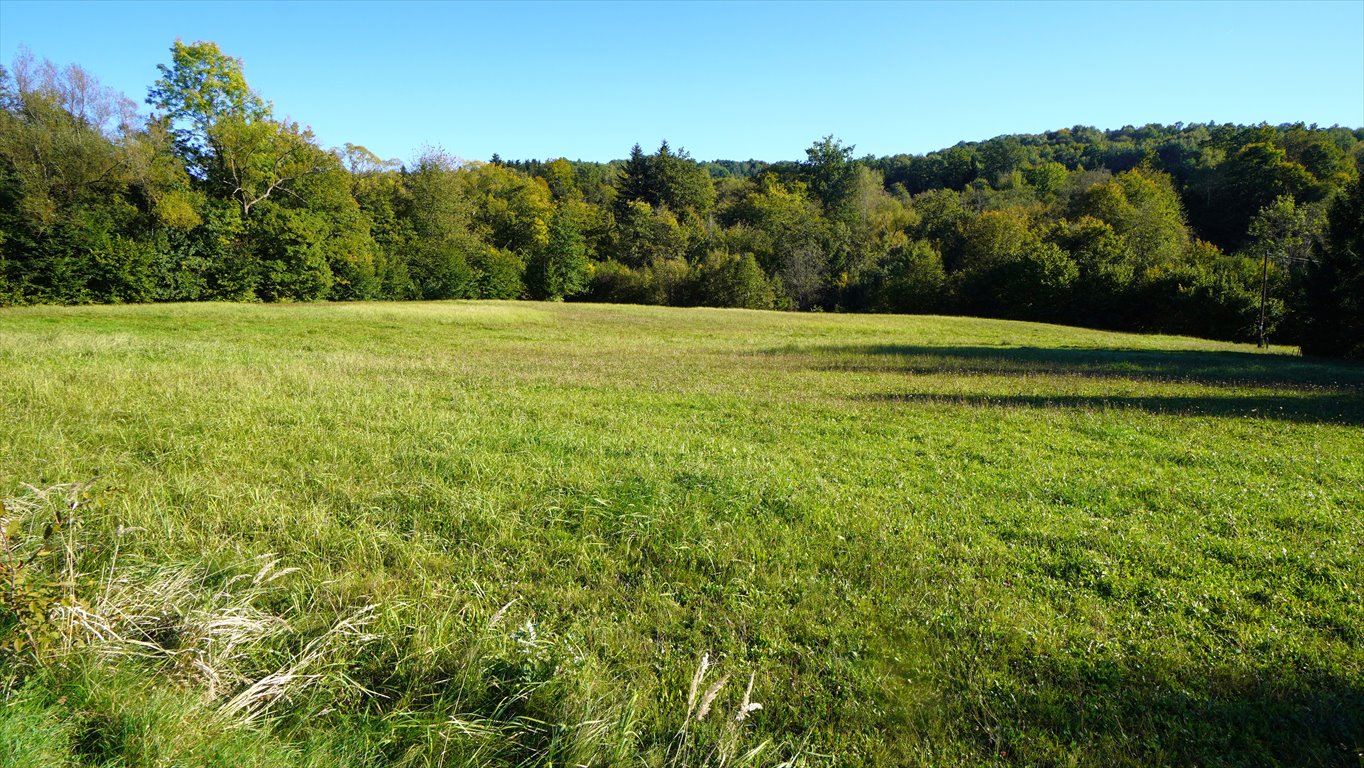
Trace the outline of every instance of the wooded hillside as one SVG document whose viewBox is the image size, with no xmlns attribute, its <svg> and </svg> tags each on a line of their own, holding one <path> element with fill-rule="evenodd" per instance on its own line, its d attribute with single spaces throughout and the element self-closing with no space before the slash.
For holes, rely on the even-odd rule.
<svg viewBox="0 0 1364 768">
<path fill-rule="evenodd" d="M 0 80 L 0 304 L 245 300 L 516 298 L 812 310 L 964 314 L 1291 344 L 1319 354 L 1364 355 L 1364 203 L 1359 182 L 1364 129 L 1294 125 L 1151 125 L 1106 131 L 1083 127 L 964 143 L 920 156 L 863 157 L 832 135 L 815 141 L 798 162 L 699 161 L 665 142 L 650 154 L 638 146 L 617 162 L 468 160 L 431 148 L 409 163 L 379 158 L 359 145 L 324 149 L 305 125 L 281 118 L 247 83 L 240 63 L 209 42 L 176 43 L 148 92 L 149 115 L 83 70 L 21 56 Z"/>
</svg>

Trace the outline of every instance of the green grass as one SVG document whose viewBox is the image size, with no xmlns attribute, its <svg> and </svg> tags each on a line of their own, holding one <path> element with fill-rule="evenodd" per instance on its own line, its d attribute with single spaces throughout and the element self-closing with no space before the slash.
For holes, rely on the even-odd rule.
<svg viewBox="0 0 1364 768">
<path fill-rule="evenodd" d="M 752 762 L 821 765 L 1359 765 L 1364 741 L 1364 368 L 1221 343 L 967 318 L 847 316 L 521 302 L 35 308 L 0 310 L 0 495 L 97 478 L 79 515 L 80 569 L 93 575 L 87 602 L 117 583 L 166 597 L 175 630 L 160 656 L 99 653 L 96 644 L 27 664 L 12 656 L 0 729 L 0 763 L 71 765 L 693 765 L 761 748 Z M 216 691 L 186 665 L 191 603 L 203 614 L 248 608 L 281 622 L 231 659 Z M 263 675 L 298 661 L 338 620 L 370 606 L 371 622 L 320 652 L 312 677 L 247 721 L 223 715 L 224 703 Z M 700 688 L 730 674 L 706 720 L 687 719 L 689 686 L 703 652 L 717 663 Z M 266 552 L 298 570 L 259 586 L 249 580 Z M 741 724 L 731 719 L 751 674 L 760 709 Z"/>
</svg>

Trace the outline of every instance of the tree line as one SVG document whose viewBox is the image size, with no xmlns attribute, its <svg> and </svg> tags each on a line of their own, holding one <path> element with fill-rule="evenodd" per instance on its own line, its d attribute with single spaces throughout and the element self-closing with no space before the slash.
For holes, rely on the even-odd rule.
<svg viewBox="0 0 1364 768">
<path fill-rule="evenodd" d="M 651 154 L 636 145 L 625 160 L 596 163 L 555 159 L 467 161 L 431 148 L 409 163 L 381 159 L 359 145 L 324 149 L 306 126 L 282 117 L 246 83 L 241 64 L 210 42 L 176 43 L 147 94 L 150 116 L 74 64 L 63 69 L 24 53 L 0 73 L 0 304 L 238 300 L 284 301 L 383 299 L 518 298 L 805 310 L 968 314 L 1239 340 L 1271 338 L 1316 353 L 1364 357 L 1364 197 L 1360 185 L 1364 129 L 1294 125 L 1155 125 L 1106 131 L 1083 127 L 970 142 L 928 154 L 862 158 L 832 135 L 814 142 L 799 162 L 699 161 L 664 142 Z"/>
</svg>

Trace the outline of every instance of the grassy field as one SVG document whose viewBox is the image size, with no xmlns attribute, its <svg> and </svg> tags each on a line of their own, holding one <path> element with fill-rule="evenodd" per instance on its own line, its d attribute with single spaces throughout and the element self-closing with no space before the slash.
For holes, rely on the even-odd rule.
<svg viewBox="0 0 1364 768">
<path fill-rule="evenodd" d="M 21 642 L 1 661 L 0 764 L 52 766 L 913 765 L 1361 765 L 1364 738 L 1364 368 L 1227 344 L 991 320 L 516 303 L 413 303 L 0 309 L 0 494 L 6 497 L 4 630 Z M 18 586 L 47 611 L 26 611 Z"/>
</svg>

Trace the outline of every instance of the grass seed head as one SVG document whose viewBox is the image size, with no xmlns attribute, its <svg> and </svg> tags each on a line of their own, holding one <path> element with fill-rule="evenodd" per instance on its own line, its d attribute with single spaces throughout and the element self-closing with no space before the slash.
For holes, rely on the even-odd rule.
<svg viewBox="0 0 1364 768">
<path fill-rule="evenodd" d="M 702 720 L 708 714 L 713 703 L 718 694 L 729 678 L 729 674 L 725 674 L 708 688 L 701 700 L 697 709 L 696 718 L 698 722 Z"/>
<path fill-rule="evenodd" d="M 755 673 L 751 673 L 749 682 L 747 686 L 741 703 L 735 717 L 735 722 L 741 722 L 745 720 L 750 713 L 758 711 L 762 709 L 762 704 L 750 701 L 755 679 Z"/>
<path fill-rule="evenodd" d="M 709 656 L 708 652 L 703 654 L 699 665 L 690 685 L 687 703 L 687 710 L 686 719 L 690 719 L 694 715 L 697 699 L 697 695 L 701 684 L 710 665 Z"/>
</svg>

